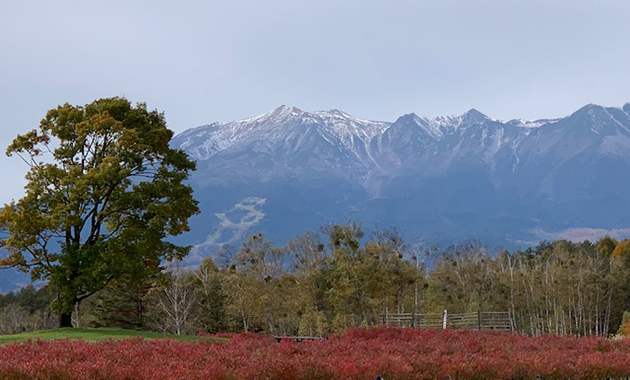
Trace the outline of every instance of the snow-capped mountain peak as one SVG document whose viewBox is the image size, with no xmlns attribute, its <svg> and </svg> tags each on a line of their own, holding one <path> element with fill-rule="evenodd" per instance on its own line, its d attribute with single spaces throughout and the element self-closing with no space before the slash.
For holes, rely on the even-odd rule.
<svg viewBox="0 0 630 380">
<path fill-rule="evenodd" d="M 495 154 L 502 154 L 503 146 L 512 146 L 514 150 L 533 132 L 552 126 L 563 129 L 565 124 L 570 124 L 573 131 L 582 130 L 602 136 L 612 136 L 618 133 L 630 136 L 630 103 L 620 108 L 607 108 L 592 104 L 586 105 L 565 119 L 544 119 L 532 121 L 516 119 L 505 122 L 493 119 L 473 108 L 463 114 L 430 118 L 419 116 L 413 113 L 402 116 L 395 123 L 383 122 L 360 119 L 338 109 L 308 112 L 292 106 L 283 105 L 270 112 L 250 118 L 222 124 L 216 123 L 192 129 L 177 136 L 174 141 L 175 145 L 185 150 L 197 160 L 206 160 L 222 152 L 253 144 L 271 152 L 277 149 L 293 151 L 300 148 L 294 144 L 304 146 L 306 133 L 310 134 L 310 139 L 317 138 L 335 149 L 340 149 L 357 162 L 368 162 L 375 167 L 382 167 L 378 157 L 392 156 L 398 148 L 390 145 L 395 141 L 404 145 L 404 140 L 393 138 L 404 130 L 411 134 L 406 136 L 422 142 L 417 147 L 422 146 L 434 153 L 443 150 L 439 145 L 447 138 L 450 147 L 466 145 L 469 151 L 485 151 L 482 162 L 491 162 Z M 318 143 L 312 140 L 311 147 Z"/>
<path fill-rule="evenodd" d="M 243 142 L 261 141 L 266 143 L 285 140 L 290 135 L 313 128 L 332 144 L 338 144 L 357 154 L 359 150 L 365 151 L 365 147 L 373 137 L 382 133 L 391 123 L 359 119 L 337 109 L 326 111 L 307 112 L 295 107 L 283 105 L 270 112 L 246 119 L 223 124 L 215 123 L 186 131 L 175 137 L 175 144 L 186 150 L 197 160 L 206 160 L 222 151 L 226 150 Z"/>
<path fill-rule="evenodd" d="M 474 109 L 472 109 L 460 115 L 440 116 L 432 118 L 426 117 L 420 117 L 413 113 L 401 117 L 401 121 L 414 123 L 430 136 L 436 140 L 440 140 L 449 135 L 455 133 L 458 129 L 475 125 L 479 125 L 492 120 L 489 117 Z"/>
<path fill-rule="evenodd" d="M 431 136 L 437 140 L 441 139 L 445 136 L 451 134 L 461 126 L 464 117 L 463 115 L 441 116 L 434 118 L 418 117 L 414 113 L 415 120 L 418 125 Z"/>
<path fill-rule="evenodd" d="M 476 109 L 473 108 L 463 114 L 462 123 L 467 124 L 477 124 L 485 122 L 490 120 L 490 118 Z"/>
<path fill-rule="evenodd" d="M 290 106 L 282 105 L 267 115 L 270 117 L 269 118 L 277 119 L 281 119 L 289 117 L 300 117 L 305 112 L 296 107 Z"/>
</svg>

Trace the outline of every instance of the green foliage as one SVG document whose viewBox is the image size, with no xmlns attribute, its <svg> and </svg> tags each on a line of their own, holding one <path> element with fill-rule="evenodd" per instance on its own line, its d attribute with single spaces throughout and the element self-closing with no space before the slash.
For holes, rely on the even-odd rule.
<svg viewBox="0 0 630 380">
<path fill-rule="evenodd" d="M 301 315 L 300 322 L 298 331 L 298 335 L 303 336 L 322 336 L 326 335 L 329 330 L 328 325 L 325 314 L 321 311 L 309 311 Z"/>
<path fill-rule="evenodd" d="M 349 224 L 344 226 L 334 225 L 327 230 L 331 251 L 325 271 L 330 284 L 326 297 L 333 310 L 332 323 L 336 330 L 349 327 L 378 324 L 390 309 L 401 309 L 406 303 L 413 307 L 411 300 L 418 282 L 422 277 L 420 269 L 404 258 L 405 245 L 401 237 L 394 231 L 381 231 L 374 234 L 369 242 L 362 248 L 360 240 L 364 236 L 359 224 Z"/>
<path fill-rule="evenodd" d="M 173 134 L 166 126 L 163 113 L 147 110 L 144 104 L 133 105 L 124 98 L 107 98 L 82 106 L 63 105 L 49 111 L 38 129 L 17 137 L 7 149 L 7 155 L 19 155 L 29 166 L 25 197 L 6 205 L 0 212 L 0 227 L 9 234 L 0 244 L 11 253 L 0 263 L 30 272 L 33 279 L 48 280 L 58 292 L 55 308 L 66 325 L 74 305 L 103 288 L 112 281 L 128 273 L 146 273 L 145 268 L 157 272 L 160 261 L 184 257 L 189 250 L 164 241 L 168 235 L 177 235 L 188 230 L 187 218 L 198 212 L 197 203 L 193 198 L 191 188 L 184 183 L 195 166 L 182 151 L 171 149 L 168 144 Z"/>
<path fill-rule="evenodd" d="M 308 233 L 293 240 L 283 248 L 277 248 L 261 235 L 252 235 L 243 244 L 243 248 L 220 268 L 209 261 L 199 269 L 216 282 L 210 295 L 224 292 L 225 326 L 230 331 L 259 331 L 280 335 L 324 335 L 354 327 L 380 325 L 384 314 L 401 313 L 436 314 L 439 321 L 444 308 L 451 314 L 482 311 L 511 311 L 517 331 L 528 335 L 557 334 L 608 336 L 619 328 L 623 311 L 630 309 L 630 266 L 625 265 L 625 259 L 602 253 L 598 248 L 608 243 L 574 243 L 566 241 L 544 242 L 533 248 L 512 253 L 502 252 L 495 256 L 490 249 L 476 242 L 449 247 L 443 250 L 406 246 L 394 231 L 382 231 L 374 234 L 363 244 L 359 225 L 326 227 L 324 237 L 316 233 Z M 425 270 L 421 255 L 431 256 L 432 265 Z M 197 317 L 199 321 L 214 308 L 210 308 Z"/>
<path fill-rule="evenodd" d="M 607 239 L 596 243 L 574 243 L 567 241 L 544 242 L 533 248 L 512 253 L 505 251 L 495 255 L 486 247 L 476 242 L 449 247 L 443 250 L 408 247 L 395 231 L 378 231 L 362 243 L 363 234 L 358 224 L 329 226 L 320 233 L 308 233 L 298 237 L 283 247 L 277 247 L 261 234 L 250 235 L 235 254 L 225 256 L 219 267 L 208 258 L 195 271 L 175 266 L 158 277 L 159 281 L 145 282 L 148 273 L 132 273 L 114 280 L 82 309 L 81 325 L 121 326 L 182 334 L 247 331 L 262 332 L 274 335 L 297 335 L 320 336 L 351 328 L 381 325 L 388 313 L 408 313 L 423 314 L 415 321 L 441 320 L 443 310 L 448 308 L 449 314 L 501 311 L 510 311 L 517 332 L 530 335 L 554 334 L 608 336 L 617 331 L 627 335 L 630 304 L 630 266 L 625 253 L 612 254 L 619 245 Z M 39 325 L 32 323 L 13 326 L 15 320 L 28 319 L 29 311 L 19 305 L 41 305 L 48 301 L 36 289 L 30 288 L 0 298 L 0 327 L 7 325 L 5 332 L 25 331 Z M 431 257 L 432 265 L 425 269 L 421 255 Z"/>
<path fill-rule="evenodd" d="M 275 246 L 260 233 L 247 237 L 243 242 L 241 248 L 233 257 L 225 277 L 225 290 L 231 302 L 226 311 L 245 331 L 267 331 L 274 334 L 279 323 L 285 312 L 281 306 L 290 306 L 282 302 L 284 298 L 292 296 L 286 291 L 291 290 L 283 279 L 286 250 Z"/>
<path fill-rule="evenodd" d="M 108 340 L 130 339 L 134 338 L 153 339 L 171 339 L 187 341 L 219 341 L 224 340 L 220 338 L 196 336 L 176 335 L 143 331 L 138 331 L 122 329 L 110 329 L 100 328 L 96 329 L 90 328 L 60 328 L 56 329 L 9 335 L 0 336 L 0 344 L 4 344 L 40 340 L 78 339 L 92 342 Z"/>
<path fill-rule="evenodd" d="M 596 247 L 596 251 L 601 255 L 605 257 L 610 257 L 615 249 L 616 246 L 618 242 L 614 239 L 607 235 L 601 239 L 597 242 Z"/>
<path fill-rule="evenodd" d="M 4 295 L 0 295 L 0 334 L 11 334 L 40 329 L 50 328 L 56 324 L 50 310 L 49 306 L 55 296 L 48 287 L 37 289 L 32 284 L 15 292 L 10 292 Z"/>
<path fill-rule="evenodd" d="M 15 292 L 10 292 L 6 294 L 0 294 L 0 308 L 3 308 L 13 304 L 17 305 L 25 309 L 30 313 L 33 313 L 37 311 L 46 311 L 54 298 L 54 296 L 49 287 L 36 288 L 31 284 Z"/>
<path fill-rule="evenodd" d="M 154 280 L 140 276 L 135 276 L 125 275 L 113 281 L 104 289 L 96 294 L 92 301 L 92 314 L 95 319 L 93 323 L 94 327 L 111 327 L 142 330 L 145 326 L 145 321 L 146 313 L 144 300 Z"/>
<path fill-rule="evenodd" d="M 200 311 L 199 322 L 203 330 L 208 333 L 215 333 L 222 332 L 227 330 L 226 306 L 227 300 L 227 296 L 224 291 L 220 272 L 212 260 L 208 258 L 204 261 L 196 272 L 197 286 L 201 295 L 199 300 L 200 306 Z"/>
</svg>

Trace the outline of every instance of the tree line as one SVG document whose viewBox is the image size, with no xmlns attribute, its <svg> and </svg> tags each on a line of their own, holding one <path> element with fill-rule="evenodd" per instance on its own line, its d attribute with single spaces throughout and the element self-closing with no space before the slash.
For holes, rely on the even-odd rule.
<svg viewBox="0 0 630 380">
<path fill-rule="evenodd" d="M 365 240 L 360 224 L 349 223 L 344 225 L 334 225 L 296 237 L 283 246 L 276 246 L 261 234 L 250 235 L 237 250 L 226 246 L 195 269 L 186 269 L 182 263 L 172 262 L 161 274 L 148 276 L 124 276 L 110 284 L 73 313 L 74 324 L 80 326 L 113 327 L 144 329 L 180 334 L 251 331 L 277 335 L 321 336 L 351 328 L 381 325 L 388 313 L 436 314 L 447 308 L 451 313 L 485 311 L 511 311 L 518 333 L 536 336 L 546 333 L 581 336 L 591 335 L 608 336 L 620 330 L 624 311 L 630 310 L 630 241 L 617 241 L 607 236 L 595 243 L 562 241 L 546 242 L 522 251 L 493 253 L 486 247 L 476 242 L 441 249 L 414 244 L 408 245 L 396 231 L 377 231 Z M 11 311 L 4 305 L 0 321 Z M 38 311 L 42 319 L 51 318 L 44 311 Z"/>
</svg>

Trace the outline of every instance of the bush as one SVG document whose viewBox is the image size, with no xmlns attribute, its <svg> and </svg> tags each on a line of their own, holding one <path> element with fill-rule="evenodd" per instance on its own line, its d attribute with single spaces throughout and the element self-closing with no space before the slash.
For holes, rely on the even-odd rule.
<svg viewBox="0 0 630 380">
<path fill-rule="evenodd" d="M 93 378 L 110 379 L 334 379 L 373 379 L 379 374 L 388 380 L 410 379 L 612 379 L 630 376 L 630 340 L 608 340 L 594 337 L 580 338 L 549 336 L 534 338 L 502 333 L 463 331 L 438 331 L 385 328 L 353 330 L 326 340 L 296 342 L 287 339 L 279 343 L 267 336 L 250 333 L 236 334 L 229 341 L 221 343 L 196 342 L 190 343 L 167 340 L 148 341 L 137 339 L 91 343 L 80 341 L 54 341 L 7 345 L 0 348 L 0 378 L 71 379 Z"/>
</svg>

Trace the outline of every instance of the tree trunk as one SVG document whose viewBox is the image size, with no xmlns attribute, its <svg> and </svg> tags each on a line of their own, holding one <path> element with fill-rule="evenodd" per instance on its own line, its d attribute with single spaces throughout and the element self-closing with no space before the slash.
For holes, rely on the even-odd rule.
<svg viewBox="0 0 630 380">
<path fill-rule="evenodd" d="M 60 326 L 61 328 L 68 327 L 73 327 L 72 324 L 72 313 L 70 312 L 68 313 L 62 313 L 59 320 L 60 322 Z"/>
</svg>

